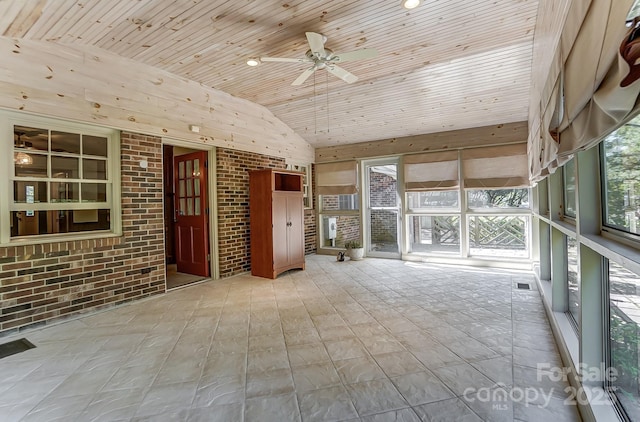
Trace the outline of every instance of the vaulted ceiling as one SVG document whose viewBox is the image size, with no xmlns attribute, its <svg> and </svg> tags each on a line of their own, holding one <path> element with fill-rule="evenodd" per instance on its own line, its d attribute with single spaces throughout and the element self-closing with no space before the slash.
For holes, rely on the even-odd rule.
<svg viewBox="0 0 640 422">
<path fill-rule="evenodd" d="M 345 1 L 283 0 L 154 0 L 2 0 L 0 4 L 0 34 L 11 37 L 97 47 L 263 105 L 315 147 L 332 146 L 528 120 L 528 113 L 533 35 L 538 5 L 538 0 L 425 0 L 417 9 L 405 10 L 398 0 Z M 348 84 L 323 70 L 318 71 L 301 86 L 290 85 L 309 65 L 304 63 L 263 63 L 255 68 L 246 65 L 247 58 L 266 56 L 301 58 L 309 48 L 305 35 L 306 30 L 327 36 L 326 46 L 337 53 L 373 47 L 380 53 L 377 58 L 344 63 L 340 66 L 359 77 L 355 83 Z"/>
</svg>

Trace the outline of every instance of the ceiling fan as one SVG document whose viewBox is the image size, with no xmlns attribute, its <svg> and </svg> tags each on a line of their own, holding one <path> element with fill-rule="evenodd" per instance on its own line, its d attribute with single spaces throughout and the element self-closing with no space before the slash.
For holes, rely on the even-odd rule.
<svg viewBox="0 0 640 422">
<path fill-rule="evenodd" d="M 260 62 L 282 62 L 305 63 L 310 63 L 313 65 L 306 70 L 291 84 L 295 86 L 303 84 L 316 70 L 325 69 L 329 72 L 348 83 L 353 83 L 357 81 L 358 77 L 337 65 L 337 63 L 373 58 L 378 55 L 377 50 L 370 48 L 362 49 L 340 54 L 335 53 L 324 46 L 327 38 L 321 34 L 312 32 L 305 32 L 310 48 L 305 55 L 306 57 L 297 59 L 293 58 L 261 57 Z"/>
</svg>

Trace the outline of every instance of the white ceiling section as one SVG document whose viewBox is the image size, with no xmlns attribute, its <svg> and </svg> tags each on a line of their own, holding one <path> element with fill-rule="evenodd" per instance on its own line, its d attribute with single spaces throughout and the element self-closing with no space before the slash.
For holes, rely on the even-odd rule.
<svg viewBox="0 0 640 422">
<path fill-rule="evenodd" d="M 265 106 L 314 147 L 324 147 L 515 122 L 527 121 L 528 113 L 533 35 L 538 5 L 538 0 L 427 0 L 411 12 L 402 8 L 399 0 L 320 1 L 306 0 L 193 0 L 185 1 L 163 0 L 2 0 L 0 4 L 0 33 L 9 37 L 92 46 L 150 65 Z M 323 33 L 327 38 L 325 46 L 338 53 L 364 48 L 376 48 L 379 53 L 377 58 L 340 64 L 360 79 L 349 85 L 321 69 L 298 88 L 290 85 L 305 68 L 305 63 L 263 63 L 255 68 L 246 65 L 247 58 L 264 56 L 300 58 L 308 49 L 305 31 Z"/>
</svg>

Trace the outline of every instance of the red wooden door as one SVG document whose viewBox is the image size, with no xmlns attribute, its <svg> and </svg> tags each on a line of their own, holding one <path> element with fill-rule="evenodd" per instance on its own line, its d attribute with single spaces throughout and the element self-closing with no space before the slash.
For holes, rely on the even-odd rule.
<svg viewBox="0 0 640 422">
<path fill-rule="evenodd" d="M 175 203 L 174 217 L 175 221 L 175 248 L 177 271 L 180 272 L 209 277 L 209 237 L 207 207 L 207 181 L 206 150 L 174 157 Z"/>
</svg>

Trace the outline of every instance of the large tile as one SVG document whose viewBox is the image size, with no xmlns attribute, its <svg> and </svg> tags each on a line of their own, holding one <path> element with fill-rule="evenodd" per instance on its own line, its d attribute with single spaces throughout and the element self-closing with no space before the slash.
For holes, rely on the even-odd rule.
<svg viewBox="0 0 640 422">
<path fill-rule="evenodd" d="M 300 413 L 295 394 L 291 393 L 286 395 L 258 397 L 247 399 L 245 406 L 245 415 L 244 420 L 248 422 L 252 421 L 269 422 L 280 422 L 284 421 L 297 422 L 301 422 Z"/>
<path fill-rule="evenodd" d="M 380 413 L 373 415 L 366 416 L 360 419 L 363 422 L 420 422 L 420 419 L 412 408 L 406 408 L 398 410 L 394 410 L 387 412 Z"/>
<path fill-rule="evenodd" d="M 470 365 L 466 363 L 462 364 L 438 368 L 433 370 L 436 376 L 442 380 L 457 396 L 461 396 L 468 391 L 476 391 L 483 388 L 491 388 L 496 384 Z"/>
<path fill-rule="evenodd" d="M 346 386 L 360 416 L 364 416 L 409 407 L 408 403 L 396 389 L 392 382 L 387 379 L 380 379 L 353 384 Z"/>
<path fill-rule="evenodd" d="M 143 417 L 157 415 L 168 414 L 190 408 L 194 398 L 197 388 L 197 382 L 154 386 L 148 391 L 136 413 L 136 417 Z"/>
<path fill-rule="evenodd" d="M 211 376 L 203 377 L 200 381 L 193 402 L 193 407 L 209 407 L 213 405 L 236 403 L 243 403 L 245 396 L 245 377 L 241 374 L 229 376 Z"/>
<path fill-rule="evenodd" d="M 436 377 L 430 372 L 425 371 L 407 374 L 397 377 L 391 379 L 399 391 L 411 406 L 429 403 L 446 399 L 451 398 L 455 396 L 452 391 L 448 388 Z"/>
<path fill-rule="evenodd" d="M 405 374 L 423 371 L 427 368 L 420 362 L 409 352 L 397 352 L 381 355 L 377 355 L 374 357 L 379 365 L 387 375 L 388 377 L 392 377 Z"/>
<path fill-rule="evenodd" d="M 367 356 L 367 351 L 358 339 L 352 338 L 354 339 L 330 341 L 325 342 L 325 345 L 332 360 L 348 359 Z"/>
<path fill-rule="evenodd" d="M 312 391 L 304 393 L 299 393 L 299 403 L 303 422 L 328 421 L 340 421 L 357 418 L 358 414 L 348 394 L 343 386 L 340 385 L 336 386 Z"/>
<path fill-rule="evenodd" d="M 339 375 L 331 362 L 327 362 L 323 363 L 315 364 L 302 367 L 297 367 L 293 368 L 293 375 L 295 386 L 297 392 L 302 392 L 324 388 L 337 385 L 341 383 Z"/>
<path fill-rule="evenodd" d="M 255 373 L 251 373 L 247 375 L 246 395 L 249 398 L 264 396 L 279 395 L 294 392 L 294 388 L 295 390 L 291 369 L 277 369 L 277 370 Z"/>
<path fill-rule="evenodd" d="M 134 416 L 144 396 L 144 389 L 133 389 L 131 390 L 119 390 L 104 392 L 97 394 L 85 410 L 81 414 L 79 420 L 96 421 L 94 422 L 105 421 L 103 422 L 122 420 L 128 420 Z"/>
<path fill-rule="evenodd" d="M 385 374 L 374 360 L 369 357 L 362 357 L 357 358 L 335 361 L 334 364 L 344 384 L 350 384 L 377 379 L 386 378 Z"/>
<path fill-rule="evenodd" d="M 457 398 L 455 398 L 413 407 L 415 411 L 424 422 L 482 422 L 482 419 L 469 408 L 464 402 Z"/>
</svg>

